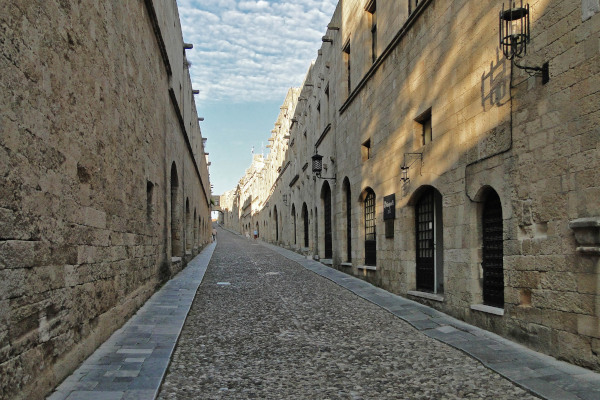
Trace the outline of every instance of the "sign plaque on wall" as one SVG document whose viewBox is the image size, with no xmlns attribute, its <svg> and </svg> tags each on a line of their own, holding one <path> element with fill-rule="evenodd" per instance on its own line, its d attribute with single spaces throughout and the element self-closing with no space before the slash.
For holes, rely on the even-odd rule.
<svg viewBox="0 0 600 400">
<path fill-rule="evenodd" d="M 395 219 L 395 194 L 390 194 L 392 195 L 385 196 L 383 200 L 383 206 L 384 210 L 383 215 L 383 219 L 386 220 Z"/>
</svg>

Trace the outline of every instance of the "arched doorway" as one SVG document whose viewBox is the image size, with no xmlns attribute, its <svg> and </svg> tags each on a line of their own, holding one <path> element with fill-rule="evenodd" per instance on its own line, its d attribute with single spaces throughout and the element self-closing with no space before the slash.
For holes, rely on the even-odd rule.
<svg viewBox="0 0 600 400">
<path fill-rule="evenodd" d="M 185 249 L 186 251 L 190 251 L 192 246 L 191 235 L 191 222 L 190 213 L 189 198 L 186 198 L 185 207 L 185 219 L 184 223 L 185 231 Z"/>
<path fill-rule="evenodd" d="M 375 204 L 376 198 L 374 191 L 370 188 L 365 189 L 364 206 L 364 215 L 365 237 L 365 265 L 372 266 L 376 265 L 376 212 Z"/>
<path fill-rule="evenodd" d="M 352 205 L 350 184 L 348 178 L 344 178 L 343 188 L 345 195 L 345 208 L 346 230 L 345 228 L 346 236 L 346 258 L 347 262 L 352 262 L 352 257 L 351 234 L 352 232 L 351 215 L 352 208 L 351 203 Z"/>
<path fill-rule="evenodd" d="M 278 215 L 276 205 L 274 208 L 274 212 L 273 214 L 275 222 L 275 240 L 278 241 L 279 241 L 279 237 L 278 222 Z"/>
<path fill-rule="evenodd" d="M 292 212 L 293 224 L 293 230 L 294 244 L 297 244 L 297 232 L 296 227 L 297 229 L 296 222 L 296 211 L 294 203 L 292 206 L 291 214 Z"/>
<path fill-rule="evenodd" d="M 504 291 L 503 268 L 503 226 L 501 201 L 498 195 L 494 190 L 490 190 L 484 203 L 482 215 L 482 248 L 483 288 L 483 304 L 495 307 L 504 308 Z"/>
<path fill-rule="evenodd" d="M 324 231 L 325 259 L 332 259 L 332 221 L 331 198 L 331 190 L 329 185 L 327 181 L 322 186 L 321 194 L 321 198 L 323 202 Z"/>
<path fill-rule="evenodd" d="M 443 292 L 443 248 L 442 203 L 441 194 L 431 187 L 427 187 L 420 196 L 415 206 L 416 252 L 416 285 L 418 290 L 435 293 L 439 293 Z"/>
<path fill-rule="evenodd" d="M 307 248 L 309 247 L 309 220 L 308 209 L 306 203 L 304 203 L 302 209 L 302 213 L 304 232 L 304 247 Z"/>
<path fill-rule="evenodd" d="M 171 253 L 172 257 L 177 257 L 182 255 L 181 230 L 180 224 L 179 203 L 179 186 L 177 169 L 175 164 L 173 161 L 171 169 L 170 183 L 171 199 Z"/>
</svg>

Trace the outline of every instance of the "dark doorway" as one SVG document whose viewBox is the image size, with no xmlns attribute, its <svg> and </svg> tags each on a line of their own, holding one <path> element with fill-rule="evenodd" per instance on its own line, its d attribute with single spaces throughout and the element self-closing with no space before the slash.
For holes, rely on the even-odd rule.
<svg viewBox="0 0 600 400">
<path fill-rule="evenodd" d="M 278 216 L 277 209 L 278 208 L 274 207 L 274 211 L 275 227 L 275 240 L 278 241 L 279 241 L 278 221 Z"/>
<path fill-rule="evenodd" d="M 308 248 L 309 244 L 309 220 L 308 211 L 306 203 L 303 204 L 302 213 L 304 229 L 304 247 Z"/>
<path fill-rule="evenodd" d="M 351 203 L 352 205 L 351 196 L 350 183 L 346 180 L 345 183 L 345 191 L 346 197 L 345 195 L 346 209 L 346 251 L 347 263 L 352 261 L 351 231 L 352 233 L 351 214 Z"/>
<path fill-rule="evenodd" d="M 415 207 L 416 237 L 416 276 L 417 290 L 436 293 L 443 292 L 443 249 L 442 214 L 441 195 L 434 189 L 429 187 L 421 196 Z"/>
<path fill-rule="evenodd" d="M 332 259 L 332 221 L 331 198 L 331 191 L 328 182 L 325 182 L 323 186 L 322 193 L 322 197 L 324 204 L 324 225 L 325 257 L 327 259 Z"/>
<path fill-rule="evenodd" d="M 294 240 L 294 244 L 297 244 L 297 235 L 296 216 L 296 212 L 295 205 L 292 205 L 292 212 L 293 222 Z"/>
<path fill-rule="evenodd" d="M 503 226 L 501 202 L 497 193 L 493 190 L 487 197 L 484 205 L 482 219 L 482 226 L 483 258 L 482 262 L 483 272 L 483 300 L 485 305 L 503 308 L 504 304 L 503 256 Z"/>
</svg>

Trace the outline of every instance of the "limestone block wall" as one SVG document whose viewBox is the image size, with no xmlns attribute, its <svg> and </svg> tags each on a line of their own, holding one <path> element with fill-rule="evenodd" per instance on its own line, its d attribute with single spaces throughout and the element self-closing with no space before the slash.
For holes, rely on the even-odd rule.
<svg viewBox="0 0 600 400">
<path fill-rule="evenodd" d="M 0 392 L 3 398 L 42 398 L 133 313 L 165 279 L 178 272 L 194 253 L 209 241 L 210 223 L 208 173 L 187 70 L 183 67 L 183 47 L 175 2 L 146 1 L 111 2 L 89 1 L 4 2 L 0 9 L 0 85 L 4 94 L 0 100 L 0 292 Z M 179 255 L 172 253 L 172 236 L 186 243 Z M 177 168 L 177 196 L 172 197 L 171 166 Z"/>
<path fill-rule="evenodd" d="M 599 107 L 600 10 L 588 1 L 530 0 L 531 36 L 527 54 L 517 63 L 533 67 L 549 62 L 550 81 L 544 85 L 540 76 L 532 76 L 505 59 L 498 45 L 498 15 L 502 2 L 465 0 L 449 2 L 428 0 L 409 10 L 407 1 L 347 0 L 340 2 L 324 35 L 333 42 L 324 42 L 301 87 L 288 135 L 289 144 L 266 157 L 265 170 L 272 171 L 289 163 L 268 193 L 269 199 L 259 211 L 247 217 L 272 227 L 262 238 L 296 250 L 397 293 L 429 305 L 551 355 L 593 369 L 599 369 L 600 309 L 598 220 L 600 213 L 598 170 L 600 148 Z M 311 173 L 311 155 L 323 155 L 323 176 L 336 179 L 319 179 Z M 395 195 L 395 219 L 385 222 L 383 197 Z M 501 272 L 490 279 L 485 259 L 493 250 Z M 497 235 L 491 239 L 484 218 L 494 206 Z M 375 195 L 373 222 L 367 222 L 366 198 Z M 377 15 L 376 57 L 373 61 L 373 10 Z M 256 178 L 245 182 L 248 191 L 260 187 Z M 367 260 L 368 246 L 374 246 L 376 259 Z M 331 223 L 325 220 L 330 190 Z M 374 239 L 368 244 L 367 227 L 373 225 Z M 331 236 L 332 258 L 326 253 Z M 424 274 L 425 259 L 432 263 Z M 502 286 L 497 291 L 489 281 Z M 424 139 L 428 125 L 431 136 Z M 235 230 L 236 218 L 229 218 Z"/>
</svg>

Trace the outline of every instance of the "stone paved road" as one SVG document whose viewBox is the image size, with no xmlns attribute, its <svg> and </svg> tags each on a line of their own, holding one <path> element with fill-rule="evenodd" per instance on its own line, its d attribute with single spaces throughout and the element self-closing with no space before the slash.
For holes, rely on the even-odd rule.
<svg viewBox="0 0 600 400">
<path fill-rule="evenodd" d="M 459 351 L 427 337 L 393 315 L 259 244 L 220 229 L 219 241 L 185 324 L 159 396 L 160 399 L 499 399 L 530 399 L 534 397 Z"/>
</svg>

